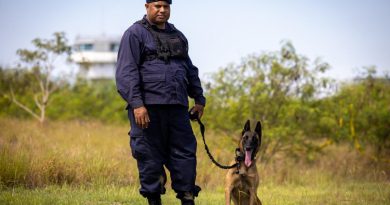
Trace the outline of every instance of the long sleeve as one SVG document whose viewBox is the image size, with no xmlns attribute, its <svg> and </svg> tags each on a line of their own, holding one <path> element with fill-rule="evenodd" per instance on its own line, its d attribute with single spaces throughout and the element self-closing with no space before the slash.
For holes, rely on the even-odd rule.
<svg viewBox="0 0 390 205">
<path fill-rule="evenodd" d="M 198 104 L 205 106 L 206 102 L 206 100 L 203 94 L 203 89 L 202 89 L 200 80 L 199 76 L 199 72 L 197 67 L 193 65 L 191 60 L 188 56 L 187 63 L 188 68 L 187 73 L 187 77 L 189 82 L 188 91 L 188 95 L 195 100 L 195 103 Z"/>
<path fill-rule="evenodd" d="M 139 65 L 141 57 L 142 50 L 142 46 L 138 38 L 135 34 L 130 27 L 124 34 L 121 41 L 118 53 L 116 71 L 116 81 L 117 89 L 122 98 L 127 101 L 131 108 L 135 108 L 143 106 L 143 102 L 140 87 L 140 82 Z"/>
</svg>

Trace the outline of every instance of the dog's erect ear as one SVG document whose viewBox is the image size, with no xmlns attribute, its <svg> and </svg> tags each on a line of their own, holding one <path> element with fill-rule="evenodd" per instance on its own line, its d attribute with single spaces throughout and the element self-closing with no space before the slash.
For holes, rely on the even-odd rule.
<svg viewBox="0 0 390 205">
<path fill-rule="evenodd" d="M 247 120 L 245 124 L 244 129 L 246 131 L 250 131 L 250 120 Z"/>
<path fill-rule="evenodd" d="M 262 127 L 260 121 L 258 121 L 256 125 L 255 131 L 258 135 L 259 136 L 259 140 L 258 147 L 262 146 L 261 145 L 262 139 Z"/>
<path fill-rule="evenodd" d="M 256 125 L 255 131 L 259 136 L 261 139 L 262 135 L 262 127 L 260 121 L 258 121 Z"/>
<path fill-rule="evenodd" d="M 245 132 L 250 131 L 250 120 L 247 120 L 244 126 L 244 128 L 242 132 L 242 134 L 243 136 Z"/>
</svg>

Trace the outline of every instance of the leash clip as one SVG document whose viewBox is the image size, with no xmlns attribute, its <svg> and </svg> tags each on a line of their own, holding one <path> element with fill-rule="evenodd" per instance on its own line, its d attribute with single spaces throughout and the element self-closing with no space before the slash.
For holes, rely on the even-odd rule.
<svg viewBox="0 0 390 205">
<path fill-rule="evenodd" d="M 236 154 L 236 162 L 238 163 L 244 160 L 244 157 L 242 156 L 242 152 L 241 154 L 240 148 L 236 148 L 235 152 Z"/>
<path fill-rule="evenodd" d="M 236 159 L 236 169 L 235 173 L 238 174 L 240 173 L 240 162 L 244 160 L 244 156 L 243 158 L 241 151 L 240 152 L 240 148 L 236 148 L 235 152 L 236 156 L 235 161 Z"/>
</svg>

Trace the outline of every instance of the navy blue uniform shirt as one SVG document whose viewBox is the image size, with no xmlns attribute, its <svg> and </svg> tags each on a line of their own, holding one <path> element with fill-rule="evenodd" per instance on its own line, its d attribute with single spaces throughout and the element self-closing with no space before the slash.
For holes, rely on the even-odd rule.
<svg viewBox="0 0 390 205">
<path fill-rule="evenodd" d="M 189 57 L 185 59 L 170 59 L 168 63 L 157 58 L 149 61 L 143 61 L 145 52 L 152 53 L 156 53 L 157 47 L 153 36 L 142 24 L 135 23 L 126 30 L 122 37 L 118 53 L 116 73 L 116 82 L 118 91 L 122 98 L 127 101 L 129 108 L 137 108 L 145 105 L 162 104 L 178 104 L 188 106 L 188 96 L 194 99 L 196 104 L 205 105 L 206 101 L 203 92 L 198 74 L 198 68 L 193 65 Z M 176 29 L 172 24 L 166 23 L 166 29 Z"/>
</svg>

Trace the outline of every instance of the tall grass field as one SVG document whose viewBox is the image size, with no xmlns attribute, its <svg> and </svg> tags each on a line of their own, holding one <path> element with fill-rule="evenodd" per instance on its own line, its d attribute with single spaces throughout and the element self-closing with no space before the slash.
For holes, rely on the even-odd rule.
<svg viewBox="0 0 390 205">
<path fill-rule="evenodd" d="M 99 122 L 67 121 L 49 122 L 43 125 L 31 120 L 0 118 L 0 204 L 51 204 L 80 204 L 93 205 L 98 204 L 117 205 L 128 204 L 135 205 L 147 204 L 146 200 L 140 196 L 138 192 L 139 186 L 136 162 L 131 156 L 128 134 L 129 124 L 104 124 Z M 322 205 L 332 204 L 383 205 L 390 204 L 390 164 L 377 163 L 365 155 L 357 152 L 348 145 L 331 145 L 312 161 L 275 158 L 267 165 L 257 162 L 261 181 L 258 194 L 264 205 Z M 224 177 L 227 172 L 213 165 L 206 154 L 197 128 L 194 123 L 194 129 L 197 134 L 198 142 L 198 151 L 197 183 L 203 188 L 195 204 L 213 205 L 224 204 Z M 208 131 L 206 135 L 210 149 L 219 161 L 226 164 L 233 159 L 236 142 L 230 137 Z M 169 180 L 166 185 L 168 192 L 163 197 L 163 204 L 180 204 L 170 186 Z"/>
</svg>

